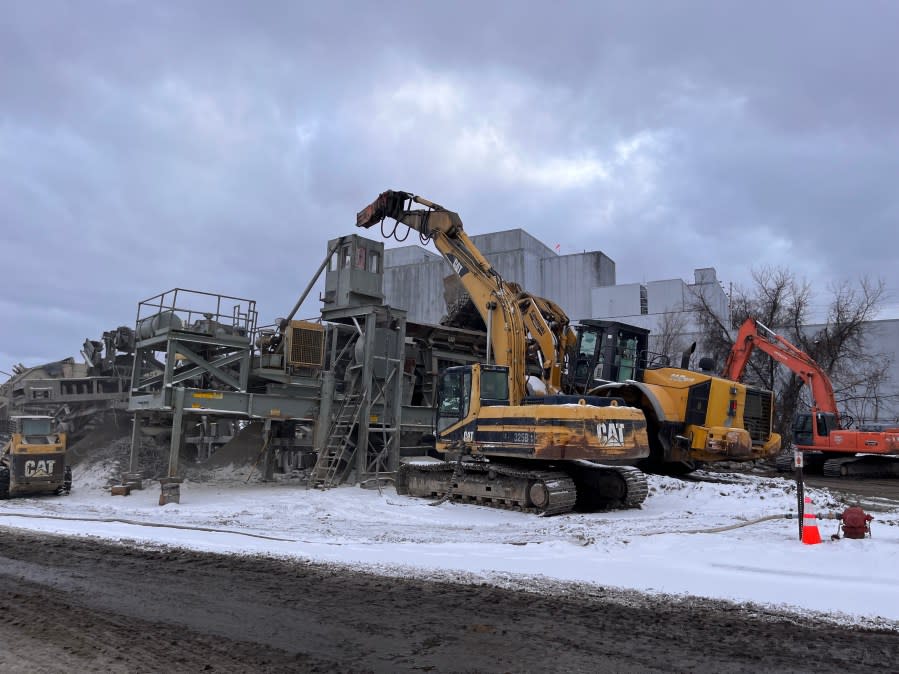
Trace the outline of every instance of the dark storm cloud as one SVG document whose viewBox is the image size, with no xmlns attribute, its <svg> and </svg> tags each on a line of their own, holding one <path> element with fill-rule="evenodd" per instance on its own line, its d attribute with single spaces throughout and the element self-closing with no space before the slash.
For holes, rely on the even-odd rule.
<svg viewBox="0 0 899 674">
<path fill-rule="evenodd" d="M 895 293 L 899 278 L 891 259 L 899 200 L 892 187 L 899 170 L 897 56 L 893 38 L 899 11 L 892 3 L 565 3 L 525 9 L 520 3 L 239 3 L 9 3 L 0 30 L 0 217 L 5 264 L 0 367 L 73 355 L 84 338 L 133 320 L 137 301 L 176 285 L 258 299 L 263 322 L 287 312 L 324 253 L 326 240 L 351 231 L 355 212 L 385 188 L 411 189 L 460 212 L 470 232 L 522 227 L 565 252 L 599 248 L 616 260 L 620 282 L 690 276 L 694 267 L 716 266 L 725 281 L 745 282 L 751 265 L 788 264 L 823 289 L 835 278 L 881 275 Z M 314 315 L 318 305 L 310 300 L 302 311 Z"/>
</svg>

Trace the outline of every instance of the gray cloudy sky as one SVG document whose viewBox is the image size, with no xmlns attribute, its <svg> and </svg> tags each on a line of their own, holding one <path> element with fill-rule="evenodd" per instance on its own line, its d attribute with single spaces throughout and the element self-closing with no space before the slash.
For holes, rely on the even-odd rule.
<svg viewBox="0 0 899 674">
<path fill-rule="evenodd" d="M 0 226 L 5 290 L 0 297 L 0 369 L 76 355 L 82 341 L 120 324 L 133 325 L 137 301 L 177 286 L 257 299 L 264 323 L 288 312 L 323 256 L 327 239 L 354 231 L 355 213 L 385 188 L 412 190 L 459 212 L 470 234 L 520 227 L 565 253 L 600 249 L 616 261 L 619 282 L 691 277 L 694 267 L 715 266 L 723 281 L 746 284 L 751 267 L 786 264 L 825 293 L 834 282 L 866 275 L 883 278 L 894 301 L 899 299 L 896 222 L 899 217 L 899 2 L 800 2 L 489 2 L 66 2 L 5 0 L 0 25 Z M 319 304 L 310 300 L 300 314 L 316 315 Z"/>
</svg>

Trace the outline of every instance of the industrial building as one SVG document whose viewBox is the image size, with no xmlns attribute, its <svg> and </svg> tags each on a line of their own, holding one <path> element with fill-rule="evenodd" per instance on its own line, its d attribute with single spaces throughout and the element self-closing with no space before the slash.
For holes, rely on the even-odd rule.
<svg viewBox="0 0 899 674">
<path fill-rule="evenodd" d="M 672 279 L 617 285 L 615 261 L 599 250 L 561 256 L 522 228 L 471 236 L 473 242 L 504 278 L 517 282 L 534 294 L 550 299 L 560 305 L 572 320 L 599 318 L 627 323 L 651 330 L 651 349 L 658 346 L 658 338 L 667 334 L 672 352 L 702 339 L 692 308 L 696 297 L 701 295 L 726 324 L 729 319 L 729 300 L 724 284 L 713 267 L 695 268 L 693 282 Z M 438 323 L 447 311 L 447 296 L 455 282 L 455 276 L 440 255 L 416 244 L 385 250 L 384 279 L 385 302 L 389 305 L 406 309 L 408 320 L 426 323 Z M 871 321 L 868 333 L 868 351 L 889 358 L 889 378 L 877 393 L 877 405 L 867 405 L 863 415 L 870 420 L 899 420 L 899 318 Z M 810 324 L 808 330 L 819 329 L 822 325 Z"/>
<path fill-rule="evenodd" d="M 700 292 L 723 318 L 728 314 L 728 299 L 714 268 L 695 269 L 693 284 L 677 279 L 617 285 L 615 262 L 602 251 L 593 251 L 561 255 L 521 228 L 471 236 L 472 241 L 504 278 L 516 282 L 533 294 L 550 299 L 560 305 L 572 320 L 598 317 L 618 320 L 658 332 L 662 316 L 672 313 L 689 313 L 694 296 Z M 405 309 L 410 320 L 426 323 L 439 323 L 447 311 L 447 286 L 453 284 L 456 277 L 439 254 L 415 244 L 385 250 L 384 279 L 385 303 Z M 687 317 L 684 332 L 696 332 L 695 322 Z"/>
<path fill-rule="evenodd" d="M 505 279 L 515 281 L 535 295 L 552 299 L 571 317 L 584 318 L 596 315 L 591 289 L 615 285 L 615 262 L 599 250 L 561 256 L 521 228 L 505 231 L 471 236 L 471 240 Z M 405 309 L 410 321 L 438 324 L 446 311 L 445 278 L 456 279 L 439 254 L 417 245 L 411 245 L 385 250 L 384 279 L 385 302 L 391 306 Z"/>
</svg>

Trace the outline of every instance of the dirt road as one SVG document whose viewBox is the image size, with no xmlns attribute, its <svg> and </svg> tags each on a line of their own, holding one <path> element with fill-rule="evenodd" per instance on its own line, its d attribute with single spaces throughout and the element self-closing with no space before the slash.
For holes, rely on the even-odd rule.
<svg viewBox="0 0 899 674">
<path fill-rule="evenodd" d="M 556 586 L 556 594 L 513 591 L 498 588 L 380 577 L 330 567 L 269 559 L 223 556 L 179 550 L 148 550 L 87 539 L 67 539 L 0 527 L 0 671 L 428 671 L 450 672 L 563 671 L 871 671 L 896 670 L 899 634 L 818 624 L 715 601 L 664 602 L 639 595 L 594 588 L 589 592 Z"/>
<path fill-rule="evenodd" d="M 858 503 L 872 510 L 879 510 L 876 505 L 877 500 L 882 501 L 885 507 L 890 509 L 899 503 L 899 478 L 842 478 L 824 477 L 820 473 L 808 472 L 804 476 L 805 487 L 825 488 L 839 495 L 848 503 Z M 777 477 L 792 481 L 795 480 L 795 473 L 778 471 L 772 467 L 768 470 L 761 471 L 754 467 L 750 469 L 736 464 L 729 464 L 725 467 L 707 466 L 704 471 L 684 476 L 685 480 L 733 482 L 734 475 L 746 472 L 756 477 Z"/>
</svg>

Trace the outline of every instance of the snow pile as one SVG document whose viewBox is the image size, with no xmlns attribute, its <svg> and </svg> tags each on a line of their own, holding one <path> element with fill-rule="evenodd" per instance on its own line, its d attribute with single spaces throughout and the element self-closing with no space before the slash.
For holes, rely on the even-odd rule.
<svg viewBox="0 0 899 674">
<path fill-rule="evenodd" d="M 398 496 L 391 487 L 380 492 L 347 486 L 327 491 L 306 490 L 294 478 L 261 485 L 256 474 L 247 485 L 250 466 L 216 468 L 216 483 L 186 481 L 181 490 L 181 503 L 158 507 L 159 488 L 153 483 L 127 497 L 111 497 L 103 488 L 103 465 L 77 472 L 71 497 L 18 499 L 0 503 L 0 524 L 227 553 L 267 554 L 362 567 L 382 573 L 470 579 L 531 587 L 555 583 L 589 584 L 670 595 L 693 595 L 809 610 L 899 629 L 899 504 L 876 498 L 861 504 L 875 515 L 873 539 L 829 541 L 837 522 L 820 521 L 823 545 L 805 546 L 798 542 L 798 521 L 778 518 L 712 534 L 708 530 L 796 511 L 795 485 L 788 479 L 729 474 L 724 482 L 681 480 L 650 475 L 650 494 L 642 509 L 599 513 L 575 513 L 549 518 L 448 502 L 433 508 L 427 500 Z M 849 504 L 827 490 L 807 489 L 819 513 L 840 512 Z M 140 522 L 185 528 L 145 528 Z"/>
</svg>

